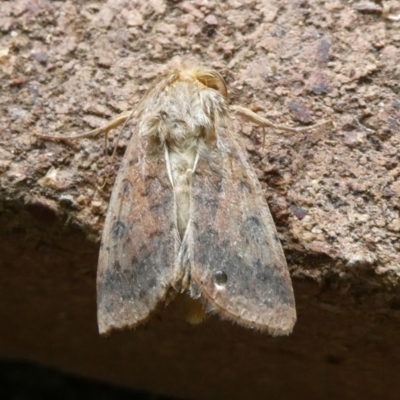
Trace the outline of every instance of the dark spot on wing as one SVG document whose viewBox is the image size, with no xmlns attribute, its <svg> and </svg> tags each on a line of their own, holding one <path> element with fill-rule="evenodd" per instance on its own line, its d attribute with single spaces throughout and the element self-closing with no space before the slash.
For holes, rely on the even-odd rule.
<svg viewBox="0 0 400 400">
<path fill-rule="evenodd" d="M 129 180 L 125 179 L 123 182 L 123 187 L 122 192 L 124 196 L 128 196 L 129 195 L 131 191 L 132 185 Z"/>
<path fill-rule="evenodd" d="M 240 188 L 242 192 L 250 193 L 252 192 L 251 188 L 252 189 L 250 185 L 245 181 L 240 181 Z"/>
<path fill-rule="evenodd" d="M 159 213 L 164 214 L 167 210 L 170 211 L 172 207 L 172 192 L 165 192 L 164 190 L 164 194 L 159 196 L 160 197 L 153 196 L 152 200 L 149 204 L 149 208 L 152 213 Z"/>
<path fill-rule="evenodd" d="M 268 277 L 266 273 L 264 272 L 259 272 L 256 276 L 256 277 L 259 281 L 263 283 L 267 283 L 268 281 Z"/>
<path fill-rule="evenodd" d="M 208 212 L 210 216 L 208 218 L 212 219 L 212 221 L 215 217 L 218 211 L 219 205 L 219 203 L 216 197 L 212 198 L 211 198 L 207 197 L 209 198 L 204 198 L 204 205 L 207 209 Z"/>
<path fill-rule="evenodd" d="M 126 231 L 126 225 L 121 221 L 117 220 L 113 225 L 112 230 L 113 239 L 116 240 L 121 240 L 123 237 Z"/>
<path fill-rule="evenodd" d="M 155 288 L 157 284 L 157 279 L 156 281 L 155 277 L 152 278 L 148 280 L 148 285 L 149 289 L 153 289 Z"/>
<path fill-rule="evenodd" d="M 261 224 L 259 219 L 255 216 L 251 216 L 246 218 L 242 224 L 240 231 L 241 236 L 243 237 L 247 244 L 262 244 L 262 239 L 264 236 L 263 227 Z"/>
<path fill-rule="evenodd" d="M 114 269 L 117 271 L 121 271 L 121 263 L 120 265 L 119 261 L 116 260 L 114 263 Z"/>
<path fill-rule="evenodd" d="M 244 222 L 244 225 L 246 225 L 250 227 L 252 227 L 256 226 L 257 228 L 262 226 L 261 225 L 261 224 L 258 218 L 259 217 L 254 216 L 250 216 L 249 218 L 248 216 Z"/>
<path fill-rule="evenodd" d="M 137 156 L 129 160 L 129 166 L 132 166 L 138 163 L 139 161 L 139 156 L 138 158 Z"/>
</svg>

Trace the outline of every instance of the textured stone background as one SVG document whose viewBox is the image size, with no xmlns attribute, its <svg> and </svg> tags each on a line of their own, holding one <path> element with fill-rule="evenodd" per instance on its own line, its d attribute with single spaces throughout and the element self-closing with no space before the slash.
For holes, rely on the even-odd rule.
<svg viewBox="0 0 400 400">
<path fill-rule="evenodd" d="M 338 1 L 274 1 L 248 0 L 148 1 L 25 1 L 0 2 L 0 322 L 0 357 L 29 360 L 78 375 L 138 389 L 191 399 L 297 398 L 317 399 L 396 398 L 400 364 L 400 200 L 400 94 L 400 37 L 400 2 Z M 81 133 L 105 124 L 113 116 L 135 106 L 153 79 L 177 58 L 219 69 L 229 86 L 231 103 L 247 106 L 277 123 L 304 126 L 330 117 L 337 125 L 295 135 L 269 131 L 264 150 L 260 128 L 242 123 L 241 139 L 263 185 L 285 249 L 294 284 L 299 319 L 292 337 L 273 339 L 213 318 L 195 329 L 185 324 L 173 305 L 150 321 L 147 327 L 102 339 L 96 334 L 95 273 L 99 237 L 112 185 L 101 191 L 95 190 L 108 168 L 103 139 L 57 142 L 39 140 L 34 134 Z M 115 172 L 128 140 L 129 129 L 119 146 Z"/>
</svg>

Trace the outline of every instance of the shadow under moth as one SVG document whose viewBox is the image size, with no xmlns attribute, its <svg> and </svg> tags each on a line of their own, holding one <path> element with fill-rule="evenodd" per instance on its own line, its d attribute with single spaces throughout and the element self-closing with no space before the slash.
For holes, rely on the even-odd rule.
<svg viewBox="0 0 400 400">
<path fill-rule="evenodd" d="M 246 108 L 228 105 L 226 84 L 219 73 L 211 69 L 199 67 L 190 69 L 182 68 L 168 72 L 155 81 L 134 111 L 121 114 L 104 127 L 79 137 L 106 132 L 131 118 L 137 118 L 137 125 L 132 135 L 114 185 L 105 222 L 100 251 L 97 276 L 98 325 L 100 334 L 107 334 L 111 331 L 135 327 L 145 322 L 158 307 L 178 296 L 182 302 L 188 322 L 200 323 L 208 312 L 219 314 L 224 319 L 277 336 L 290 334 L 296 321 L 295 301 L 288 268 L 275 226 L 259 182 L 243 151 L 238 144 L 232 118 L 237 114 L 262 126 L 294 131 L 309 129 L 276 126 Z"/>
</svg>

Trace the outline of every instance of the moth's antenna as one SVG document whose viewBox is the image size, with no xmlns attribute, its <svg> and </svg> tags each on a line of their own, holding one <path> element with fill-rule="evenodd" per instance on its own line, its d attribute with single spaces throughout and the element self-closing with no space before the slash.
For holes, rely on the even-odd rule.
<svg viewBox="0 0 400 400">
<path fill-rule="evenodd" d="M 238 106 L 231 106 L 230 108 L 237 114 L 255 123 L 264 128 L 268 127 L 273 128 L 279 130 L 290 132 L 299 132 L 306 131 L 328 124 L 334 125 L 333 120 L 326 120 L 309 126 L 303 127 L 289 127 L 281 125 L 277 125 L 267 119 L 262 117 L 258 115 L 252 111 L 244 107 Z M 264 136 L 265 138 L 265 131 Z"/>
<path fill-rule="evenodd" d="M 94 137 L 101 134 L 107 134 L 111 130 L 115 128 L 128 119 L 129 119 L 131 115 L 131 111 L 127 111 L 118 115 L 114 118 L 108 123 L 104 126 L 85 133 L 70 136 L 60 135 L 45 135 L 36 133 L 36 136 L 48 140 L 67 140 L 80 139 L 85 138 Z M 134 111 L 137 109 L 135 107 Z"/>
</svg>

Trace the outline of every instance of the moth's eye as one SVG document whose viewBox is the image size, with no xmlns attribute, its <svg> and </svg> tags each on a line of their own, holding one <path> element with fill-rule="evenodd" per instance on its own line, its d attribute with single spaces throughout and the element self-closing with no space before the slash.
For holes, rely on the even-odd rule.
<svg viewBox="0 0 400 400">
<path fill-rule="evenodd" d="M 214 274 L 214 281 L 216 285 L 221 286 L 225 286 L 228 280 L 228 276 L 227 275 L 224 271 L 220 270 L 217 270 Z"/>
<path fill-rule="evenodd" d="M 207 70 L 205 71 L 199 71 L 196 77 L 202 83 L 206 86 L 207 86 L 219 92 L 226 98 L 228 97 L 227 87 L 221 75 L 217 72 L 213 70 Z"/>
</svg>

